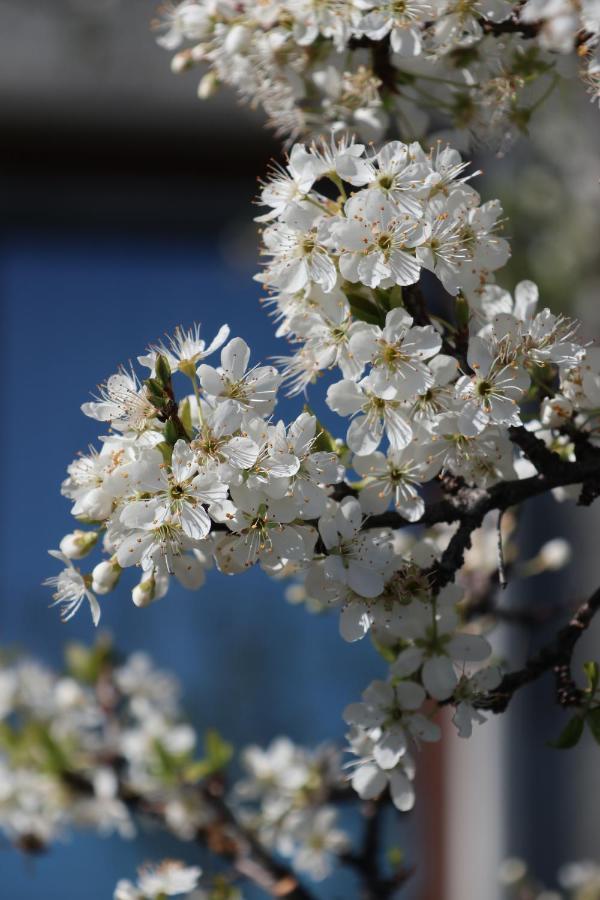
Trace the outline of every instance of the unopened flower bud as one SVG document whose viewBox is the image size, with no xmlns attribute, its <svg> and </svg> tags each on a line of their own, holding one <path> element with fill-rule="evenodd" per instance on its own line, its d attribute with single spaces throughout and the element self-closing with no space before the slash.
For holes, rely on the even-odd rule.
<svg viewBox="0 0 600 900">
<path fill-rule="evenodd" d="M 62 553 L 67 557 L 71 559 L 80 559 L 88 554 L 97 542 L 98 536 L 98 532 L 77 530 L 72 533 L 65 535 L 61 541 L 59 546 Z"/>
<path fill-rule="evenodd" d="M 186 49 L 176 54 L 171 61 L 171 71 L 175 74 L 179 74 L 192 67 L 194 62 L 190 51 Z"/>
<path fill-rule="evenodd" d="M 132 589 L 132 598 L 134 605 L 141 608 L 146 606 L 159 599 L 165 595 L 168 589 L 168 577 L 162 578 L 151 574 L 146 577 L 137 585 Z"/>
<path fill-rule="evenodd" d="M 569 563 L 571 556 L 571 548 L 569 542 L 561 538 L 557 538 L 547 542 L 541 549 L 538 557 L 541 565 L 546 570 L 554 571 L 560 569 Z"/>
<path fill-rule="evenodd" d="M 218 79 L 215 73 L 211 71 L 206 73 L 199 82 L 197 93 L 199 99 L 207 99 L 216 93 L 219 85 Z"/>
<path fill-rule="evenodd" d="M 113 498 L 111 494 L 103 488 L 99 487 L 89 491 L 81 498 L 76 503 L 73 508 L 73 513 L 75 516 L 97 521 L 105 520 L 111 514 L 113 505 Z"/>
<path fill-rule="evenodd" d="M 96 593 L 101 595 L 109 593 L 115 586 L 120 576 L 121 568 L 116 561 L 103 561 L 94 567 L 92 574 L 92 590 Z"/>
<path fill-rule="evenodd" d="M 250 30 L 246 27 L 242 25 L 235 25 L 230 28 L 225 38 L 224 45 L 223 44 L 225 52 L 231 54 L 240 52 L 249 41 L 251 34 Z"/>
</svg>

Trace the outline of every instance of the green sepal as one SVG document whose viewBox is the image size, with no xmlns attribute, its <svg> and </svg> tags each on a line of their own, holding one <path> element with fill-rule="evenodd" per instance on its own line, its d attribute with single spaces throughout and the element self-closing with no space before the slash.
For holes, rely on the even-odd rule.
<svg viewBox="0 0 600 900">
<path fill-rule="evenodd" d="M 167 359 L 164 355 L 160 354 L 156 357 L 155 368 L 156 378 L 163 388 L 168 388 L 171 382 L 171 370 Z"/>
<path fill-rule="evenodd" d="M 149 378 L 145 380 L 144 384 L 146 388 L 148 397 L 153 406 L 160 410 L 165 406 L 169 399 L 162 386 L 155 378 Z"/>
<path fill-rule="evenodd" d="M 172 461 L 172 457 L 173 447 L 169 444 L 164 441 L 156 445 L 156 449 L 158 449 L 162 456 L 165 463 L 170 466 Z"/>
<path fill-rule="evenodd" d="M 192 440 L 194 434 L 193 429 L 191 413 L 191 406 L 189 398 L 185 398 L 181 403 L 179 407 L 179 418 L 189 439 Z"/>
<path fill-rule="evenodd" d="M 584 727 L 584 719 L 579 713 L 570 719 L 565 726 L 559 736 L 555 741 L 549 742 L 549 746 L 558 749 L 569 749 L 577 745 L 582 735 Z"/>
</svg>

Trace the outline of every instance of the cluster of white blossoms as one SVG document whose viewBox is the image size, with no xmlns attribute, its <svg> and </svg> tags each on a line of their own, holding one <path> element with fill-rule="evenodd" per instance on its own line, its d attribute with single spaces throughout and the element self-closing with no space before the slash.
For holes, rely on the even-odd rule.
<svg viewBox="0 0 600 900">
<path fill-rule="evenodd" d="M 598 62 L 594 56 L 600 31 L 600 8 L 597 0 L 529 0 L 525 4 L 503 0 L 354 0 L 317 3 L 306 0 L 243 0 L 187 0 L 167 9 L 158 24 L 162 47 L 178 51 L 172 62 L 176 73 L 198 65 L 208 68 L 199 85 L 199 97 L 208 98 L 222 82 L 233 86 L 249 103 L 261 105 L 279 132 L 293 137 L 348 130 L 367 140 L 377 140 L 392 131 L 408 139 L 421 138 L 434 122 L 442 121 L 464 140 L 473 137 L 503 147 L 522 129 L 546 92 L 536 82 L 553 78 L 557 54 L 571 53 L 583 62 L 585 77 L 595 98 L 598 94 Z"/>
<path fill-rule="evenodd" d="M 0 664 L 0 833 L 24 852 L 38 853 L 77 829 L 132 838 L 144 820 L 154 821 L 187 846 L 222 828 L 222 807 L 212 805 L 204 787 L 214 775 L 224 785 L 232 749 L 215 731 L 206 732 L 203 751 L 194 728 L 182 717 L 178 684 L 172 676 L 156 668 L 145 654 L 138 652 L 119 664 L 109 644 L 102 640 L 93 648 L 70 644 L 66 653 L 67 669 L 63 675 L 28 659 L 8 659 Z M 338 809 L 328 801 L 335 791 L 348 793 L 338 754 L 331 746 L 310 752 L 281 737 L 264 750 L 252 745 L 241 752 L 242 776 L 229 786 L 225 799 L 246 832 L 291 861 L 294 870 L 320 881 L 329 875 L 339 855 L 351 849 L 350 835 L 334 824 Z M 114 900 L 147 900 L 192 892 L 193 900 L 211 897 L 208 875 L 199 886 L 200 870 L 169 861 L 158 867 L 143 867 L 136 883 L 123 879 L 116 888 Z M 228 900 L 242 897 L 233 887 Z"/>
<path fill-rule="evenodd" d="M 209 895 L 202 890 L 196 890 L 201 873 L 199 867 L 187 867 L 179 861 L 171 860 L 166 860 L 158 865 L 146 865 L 140 868 L 135 884 L 127 879 L 120 880 L 115 888 L 114 900 L 161 900 L 166 897 L 177 896 L 184 896 L 189 900 L 208 900 Z"/>
<path fill-rule="evenodd" d="M 163 806 L 171 831 L 187 839 L 208 812 L 199 805 L 189 809 L 185 778 L 168 780 L 168 764 L 184 773 L 192 764 L 196 738 L 193 728 L 182 720 L 178 699 L 179 687 L 172 677 L 154 667 L 144 653 L 136 653 L 109 671 L 105 644 L 101 643 L 93 651 L 74 644 L 67 650 L 67 674 L 59 674 L 27 658 L 2 663 L 0 672 L 0 829 L 10 841 L 25 850 L 37 851 L 59 839 L 74 828 L 91 828 L 103 835 L 116 833 L 125 838 L 133 837 L 137 828 L 120 789 L 120 783 L 127 784 L 127 790 Z"/>
<path fill-rule="evenodd" d="M 114 589 L 128 568 L 141 572 L 132 600 L 141 607 L 165 595 L 173 576 L 190 589 L 200 588 L 211 565 L 230 576 L 257 564 L 271 577 L 295 577 L 318 606 L 339 609 L 341 636 L 352 642 L 371 632 L 390 663 L 388 680 L 374 682 L 346 712 L 351 750 L 358 756 L 351 781 L 361 797 L 378 796 L 389 783 L 394 802 L 403 811 L 413 805 L 414 748 L 440 736 L 434 717 L 438 703 L 452 703 L 458 734 L 469 737 L 474 722 L 484 721 L 478 702 L 501 682 L 488 640 L 464 614 L 470 593 L 469 562 L 441 587 L 432 576 L 454 532 L 452 527 L 410 531 L 425 517 L 427 496 L 447 478 L 480 489 L 531 475 L 536 470 L 510 438 L 510 430 L 524 426 L 567 458 L 564 422 L 592 435 L 599 424 L 600 352 L 582 343 L 575 322 L 537 307 L 537 287 L 522 281 L 512 296 L 489 280 L 510 254 L 507 243 L 492 230 L 501 210 L 496 202 L 484 204 L 464 179 L 462 159 L 449 148 L 432 154 L 394 141 L 370 157 L 361 145 L 343 142 L 322 148 L 294 146 L 288 166 L 264 186 L 261 200 L 270 207 L 263 237 L 270 259 L 259 279 L 274 290 L 280 333 L 301 346 L 283 367 L 250 365 L 250 348 L 224 325 L 208 347 L 195 326 L 138 357 L 149 376 L 142 382 L 132 369 L 110 376 L 96 400 L 83 405 L 83 412 L 111 428 L 101 439 L 101 449 L 77 457 L 62 488 L 81 527 L 63 538 L 55 554 L 66 566 L 50 583 L 66 620 L 87 600 L 97 623 L 101 597 Z M 277 391 L 286 377 L 297 391 L 326 368 L 342 374 L 327 390 L 327 405 L 346 421 L 345 440 L 333 439 L 306 410 L 288 424 L 273 417 Z M 426 315 L 428 324 L 417 325 L 409 309 L 422 268 L 430 269 L 453 294 L 462 319 L 455 324 Z M 294 798 L 286 809 L 278 791 L 272 840 L 296 857 L 294 838 L 321 828 L 343 843 L 325 809 L 318 820 L 299 814 Z M 335 200 L 313 186 L 327 178 L 339 193 Z M 274 806 L 267 792 L 261 814 L 267 824 Z M 98 549 L 104 558 L 86 569 L 82 561 Z M 219 350 L 220 366 L 204 360 Z M 312 867 L 324 873 L 327 863 L 319 858 Z M 175 377 L 185 384 L 177 398 Z M 345 185 L 360 188 L 349 196 Z"/>
<path fill-rule="evenodd" d="M 240 758 L 246 774 L 235 786 L 235 796 L 241 807 L 242 820 L 257 834 L 263 845 L 291 860 L 295 870 L 319 881 L 330 875 L 338 857 L 352 848 L 349 834 L 338 825 L 338 810 L 333 804 L 325 801 L 332 790 L 343 790 L 345 782 L 340 766 L 339 755 L 327 746 L 311 752 L 294 744 L 287 738 L 277 738 L 265 749 L 255 746 L 247 747 Z"/>
<path fill-rule="evenodd" d="M 427 498 L 449 479 L 480 490 L 535 474 L 535 467 L 511 439 L 511 428 L 532 432 L 563 459 L 574 458 L 564 423 L 594 438 L 600 404 L 600 350 L 581 341 L 576 322 L 538 307 L 538 290 L 532 282 L 520 282 L 514 296 L 493 283 L 493 274 L 509 258 L 509 244 L 495 232 L 502 209 L 496 201 L 483 203 L 467 181 L 461 156 L 449 147 L 425 153 L 418 144 L 388 143 L 377 152 L 345 141 L 293 147 L 288 162 L 262 187 L 264 249 L 269 258 L 258 279 L 270 290 L 280 335 L 290 340 L 295 352 L 271 365 L 250 365 L 250 347 L 223 326 L 208 346 L 195 325 L 137 357 L 149 376 L 141 381 L 132 368 L 111 376 L 83 413 L 110 427 L 97 450 L 76 457 L 62 488 L 81 527 L 64 537 L 54 555 L 66 564 L 61 574 L 48 580 L 67 620 L 87 598 L 97 624 L 101 598 L 115 588 L 128 568 L 141 572 L 131 596 L 139 607 L 165 596 L 173 576 L 188 589 L 200 588 L 210 567 L 230 576 L 257 564 L 271 577 L 296 578 L 296 588 L 318 608 L 339 609 L 342 638 L 355 642 L 370 632 L 389 663 L 388 680 L 375 682 L 345 711 L 350 749 L 358 757 L 350 779 L 361 798 L 379 796 L 389 783 L 393 802 L 403 811 L 413 804 L 414 751 L 420 742 L 439 739 L 439 727 L 433 720 L 439 703 L 452 703 L 457 733 L 468 738 L 474 723 L 483 721 L 479 701 L 501 683 L 500 669 L 491 663 L 492 646 L 467 612 L 499 568 L 497 539 L 487 540 L 489 520 L 453 574 L 440 585 L 433 576 L 457 526 L 422 528 Z M 299 812 L 295 787 L 284 802 L 282 790 L 260 796 L 262 831 L 275 848 L 287 847 L 298 866 L 326 872 L 326 857 L 309 862 L 294 848 L 297 833 L 316 846 L 319 829 L 332 835 L 333 850 L 345 841 L 332 824 L 330 810 Z M 286 379 L 295 395 L 327 369 L 335 375 L 326 392 L 327 406 L 346 421 L 343 441 L 328 434 L 306 408 L 290 424 L 273 417 L 278 389 Z M 437 277 L 454 309 L 455 323 L 430 315 L 417 284 L 425 269 Z M 283 747 L 284 767 L 297 774 L 312 767 L 288 758 L 291 748 Z M 557 564 L 555 560 L 529 564 L 529 575 Z M 99 549 L 104 558 L 89 567 L 82 561 Z M 567 558 L 559 545 L 549 557 Z M 220 366 L 206 359 L 220 350 Z"/>
<path fill-rule="evenodd" d="M 293 145 L 286 168 L 276 169 L 261 191 L 260 202 L 271 209 L 258 220 L 266 224 L 262 234 L 264 255 L 270 258 L 257 279 L 272 292 L 271 302 L 280 323 L 277 334 L 302 344 L 302 349 L 286 362 L 285 374 L 293 377 L 293 389 L 299 393 L 321 370 L 338 366 L 345 378 L 364 385 L 360 378 L 367 365 L 374 367 L 363 388 L 385 400 L 407 400 L 434 388 L 443 389 L 456 374 L 456 363 L 448 357 L 439 358 L 441 335 L 432 327 L 415 327 L 403 304 L 401 288 L 416 284 L 424 271 L 432 273 L 450 294 L 475 294 L 510 257 L 509 243 L 501 236 L 502 208 L 497 199 L 482 204 L 465 171 L 467 165 L 456 150 L 440 144 L 426 153 L 418 143 L 387 142 L 377 153 L 366 153 L 365 145 L 343 141 L 317 145 Z"/>
</svg>

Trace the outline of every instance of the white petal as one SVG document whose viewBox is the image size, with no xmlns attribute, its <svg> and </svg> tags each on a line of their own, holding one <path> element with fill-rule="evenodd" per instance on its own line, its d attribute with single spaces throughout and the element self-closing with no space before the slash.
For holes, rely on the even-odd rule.
<svg viewBox="0 0 600 900">
<path fill-rule="evenodd" d="M 458 679 L 451 661 L 447 656 L 436 656 L 426 660 L 423 666 L 422 675 L 423 684 L 428 692 L 434 699 L 443 700 L 451 696 L 456 686 Z"/>
<path fill-rule="evenodd" d="M 240 338 L 234 338 L 224 347 L 221 353 L 221 363 L 224 371 L 233 381 L 237 381 L 241 379 L 246 371 L 250 356 L 250 349 L 245 341 Z"/>
<path fill-rule="evenodd" d="M 361 799 L 371 799 L 379 796 L 387 786 L 388 781 L 386 776 L 375 764 L 367 763 L 359 766 L 355 771 L 351 780 L 352 786 Z"/>
</svg>

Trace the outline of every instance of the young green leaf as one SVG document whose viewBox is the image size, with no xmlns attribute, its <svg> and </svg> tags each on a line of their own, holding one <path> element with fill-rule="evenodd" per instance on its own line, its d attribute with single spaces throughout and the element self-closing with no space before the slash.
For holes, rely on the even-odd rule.
<svg viewBox="0 0 600 900">
<path fill-rule="evenodd" d="M 595 661 L 589 661 L 584 663 L 583 667 L 587 680 L 587 689 L 592 696 L 595 694 L 598 684 L 600 673 L 598 665 Z"/>
<path fill-rule="evenodd" d="M 557 739 L 548 745 L 556 749 L 568 749 L 574 747 L 579 741 L 583 733 L 584 721 L 581 715 L 577 714 L 569 720 Z"/>
</svg>

